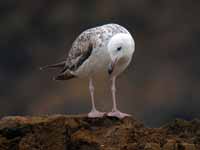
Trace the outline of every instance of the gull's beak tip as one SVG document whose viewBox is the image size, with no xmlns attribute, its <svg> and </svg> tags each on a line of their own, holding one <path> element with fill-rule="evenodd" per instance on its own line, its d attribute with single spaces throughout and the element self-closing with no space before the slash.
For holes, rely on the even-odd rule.
<svg viewBox="0 0 200 150">
<path fill-rule="evenodd" d="M 109 65 L 108 70 L 109 75 L 112 74 L 112 73 L 114 70 L 116 64 L 118 60 L 117 58 L 112 61 L 111 62 Z"/>
<path fill-rule="evenodd" d="M 108 71 L 109 76 L 111 73 L 112 75 L 113 69 L 113 68 L 112 64 L 109 64 Z"/>
</svg>

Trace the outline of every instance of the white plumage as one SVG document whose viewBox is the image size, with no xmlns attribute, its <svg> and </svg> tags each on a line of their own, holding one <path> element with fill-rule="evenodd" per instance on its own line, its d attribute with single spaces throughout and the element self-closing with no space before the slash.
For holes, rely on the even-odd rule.
<svg viewBox="0 0 200 150">
<path fill-rule="evenodd" d="M 122 118 L 129 115 L 121 112 L 117 109 L 116 102 L 115 91 L 116 93 L 115 83 L 117 76 L 124 71 L 131 61 L 135 48 L 135 44 L 133 39 L 130 33 L 123 27 L 119 25 L 115 24 L 109 24 L 89 29 L 81 33 L 73 43 L 70 51 L 66 60 L 60 63 L 46 66 L 40 69 L 49 68 L 63 68 L 59 75 L 54 78 L 57 80 L 66 80 L 77 77 L 80 78 L 85 78 L 85 77 L 89 78 L 89 87 L 91 96 L 92 104 L 92 109 L 90 113 L 88 113 L 88 117 L 94 118 L 97 117 L 101 117 L 105 115 L 117 117 Z M 108 113 L 101 112 L 96 109 L 94 101 L 94 93 L 93 78 L 99 74 L 103 74 L 108 76 L 112 81 L 111 92 L 112 90 L 113 107 L 112 111 Z"/>
</svg>

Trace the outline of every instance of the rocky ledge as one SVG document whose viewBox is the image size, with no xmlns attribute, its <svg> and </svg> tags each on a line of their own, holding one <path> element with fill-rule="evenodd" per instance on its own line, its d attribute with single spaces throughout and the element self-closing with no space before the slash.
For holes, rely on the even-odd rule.
<svg viewBox="0 0 200 150">
<path fill-rule="evenodd" d="M 117 119 L 118 118 L 107 117 L 95 119 L 90 119 L 85 116 L 52 115 L 54 116 L 25 117 L 17 116 L 9 117 L 5 117 L 0 120 L 0 150 L 200 150 L 200 121 L 196 119 L 192 121 L 178 120 L 178 119 L 160 128 L 147 128 L 140 122 L 132 118 L 125 118 L 121 120 Z"/>
</svg>

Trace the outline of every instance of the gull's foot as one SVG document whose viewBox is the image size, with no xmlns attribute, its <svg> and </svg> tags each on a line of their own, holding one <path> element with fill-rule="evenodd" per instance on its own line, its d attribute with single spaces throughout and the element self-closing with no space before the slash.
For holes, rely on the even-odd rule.
<svg viewBox="0 0 200 150">
<path fill-rule="evenodd" d="M 89 114 L 88 112 L 88 117 L 91 118 L 100 118 L 104 116 L 105 114 L 105 112 L 101 112 L 96 110 L 92 110 Z"/>
<path fill-rule="evenodd" d="M 125 117 L 132 116 L 129 114 L 123 113 L 118 110 L 110 112 L 106 115 L 112 117 L 116 117 L 120 119 L 124 118 Z"/>
</svg>

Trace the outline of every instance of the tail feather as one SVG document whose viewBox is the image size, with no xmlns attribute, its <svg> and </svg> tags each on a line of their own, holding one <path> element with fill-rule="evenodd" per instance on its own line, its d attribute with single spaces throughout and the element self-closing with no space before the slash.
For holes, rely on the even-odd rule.
<svg viewBox="0 0 200 150">
<path fill-rule="evenodd" d="M 54 77 L 53 80 L 68 80 L 72 78 L 76 77 L 76 76 L 72 74 L 68 69 L 67 71 L 66 71 L 63 73 L 61 73 Z"/>
<path fill-rule="evenodd" d="M 64 61 L 54 64 L 48 65 L 41 67 L 40 66 L 40 70 L 50 69 L 61 68 L 65 67 L 65 65 L 66 61 Z"/>
</svg>

